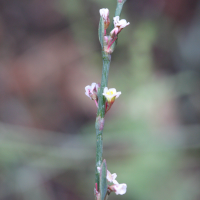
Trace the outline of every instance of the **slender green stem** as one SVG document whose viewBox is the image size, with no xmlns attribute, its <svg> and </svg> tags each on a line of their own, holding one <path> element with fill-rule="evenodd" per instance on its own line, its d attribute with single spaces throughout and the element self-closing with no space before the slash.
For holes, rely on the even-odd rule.
<svg viewBox="0 0 200 200">
<path fill-rule="evenodd" d="M 99 190 L 99 174 L 97 171 L 97 167 L 100 167 L 102 163 L 103 145 L 103 132 L 104 124 L 105 106 L 105 100 L 103 95 L 103 91 L 106 86 L 107 88 L 109 70 L 111 59 L 111 55 L 106 53 L 107 52 L 102 51 L 102 55 L 103 65 L 102 74 L 101 85 L 98 98 L 98 109 L 97 114 L 95 127 L 96 129 L 96 167 L 95 180 L 95 184 L 96 182 Z"/>
<path fill-rule="evenodd" d="M 98 103 L 98 107 L 97 116 L 101 116 L 99 117 L 104 118 L 105 112 L 105 104 L 103 93 L 104 88 L 107 87 L 108 79 L 109 70 L 111 59 L 111 55 L 106 53 L 107 52 L 102 51 L 103 68 L 102 71 L 101 85 L 99 95 Z"/>
</svg>

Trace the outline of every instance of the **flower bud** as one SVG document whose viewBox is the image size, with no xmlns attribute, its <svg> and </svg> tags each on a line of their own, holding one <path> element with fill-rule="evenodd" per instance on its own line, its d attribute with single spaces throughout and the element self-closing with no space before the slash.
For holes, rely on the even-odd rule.
<svg viewBox="0 0 200 200">
<path fill-rule="evenodd" d="M 99 10 L 101 18 L 102 17 L 104 21 L 104 29 L 107 29 L 110 23 L 109 14 L 109 10 L 107 8 L 103 8 Z"/>
</svg>

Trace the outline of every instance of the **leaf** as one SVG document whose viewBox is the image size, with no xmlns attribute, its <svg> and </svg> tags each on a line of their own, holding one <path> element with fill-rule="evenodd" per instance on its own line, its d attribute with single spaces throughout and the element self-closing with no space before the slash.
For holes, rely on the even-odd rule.
<svg viewBox="0 0 200 200">
<path fill-rule="evenodd" d="M 102 49 L 104 48 L 104 21 L 102 17 L 100 17 L 100 19 L 98 31 L 99 40 L 101 45 Z"/>
<path fill-rule="evenodd" d="M 104 158 L 102 165 L 101 164 L 100 179 L 100 192 L 101 200 L 105 200 L 104 199 L 107 193 L 107 181 L 106 177 L 107 173 L 107 168 L 106 161 Z"/>
</svg>

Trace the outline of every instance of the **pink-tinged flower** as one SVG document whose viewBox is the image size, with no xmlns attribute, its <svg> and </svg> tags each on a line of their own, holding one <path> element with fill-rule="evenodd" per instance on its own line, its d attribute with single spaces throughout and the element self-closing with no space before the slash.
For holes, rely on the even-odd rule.
<svg viewBox="0 0 200 200">
<path fill-rule="evenodd" d="M 119 34 L 123 28 L 124 28 L 130 24 L 129 22 L 128 22 L 124 19 L 119 20 L 119 16 L 117 16 L 113 18 L 114 22 L 114 27 L 115 27 L 110 33 L 111 37 L 113 38 Z"/>
<path fill-rule="evenodd" d="M 92 83 L 91 86 L 89 85 L 85 87 L 85 94 L 92 100 L 96 100 L 97 99 L 97 95 L 99 86 L 97 83 Z"/>
<path fill-rule="evenodd" d="M 115 29 L 111 30 L 110 35 L 110 39 L 106 41 L 107 43 L 107 45 L 105 45 L 104 50 L 105 51 L 109 54 L 111 54 L 113 51 L 112 47 L 111 47 L 114 42 L 115 42 L 117 38 L 119 33 L 120 33 L 122 29 L 129 25 L 130 23 L 125 20 L 126 19 L 119 20 L 119 16 L 117 16 L 113 18 L 114 24 L 114 28 Z"/>
<path fill-rule="evenodd" d="M 85 94 L 92 100 L 94 100 L 97 107 L 98 109 L 98 89 L 100 88 L 100 84 L 94 83 L 92 83 L 91 86 L 89 85 L 85 87 Z"/>
<path fill-rule="evenodd" d="M 107 177 L 106 175 L 107 181 L 115 183 L 112 181 L 116 181 L 115 180 L 117 176 L 117 174 L 115 173 L 111 174 L 110 171 L 107 170 Z M 100 174 L 100 169 L 102 168 L 98 167 L 97 168 L 97 169 Z"/>
<path fill-rule="evenodd" d="M 125 194 L 127 189 L 127 185 L 125 183 L 121 184 L 120 184 L 115 180 L 113 181 L 114 185 L 108 186 L 108 189 L 115 192 L 116 195 L 120 195 L 118 194 L 122 195 Z"/>
<path fill-rule="evenodd" d="M 130 24 L 130 22 L 128 22 L 124 19 L 119 20 L 119 16 L 117 16 L 113 18 L 114 22 L 114 27 L 118 27 L 119 29 L 123 29 L 124 28 Z"/>
<path fill-rule="evenodd" d="M 111 88 L 109 89 L 106 87 L 105 86 L 103 94 L 106 98 L 108 102 L 114 102 L 116 98 L 118 98 L 121 94 L 121 92 L 117 92 L 115 88 Z"/>
<path fill-rule="evenodd" d="M 109 14 L 109 10 L 107 8 L 103 8 L 99 10 L 101 18 L 102 17 L 104 21 L 104 28 L 107 29 L 110 23 Z"/>
<path fill-rule="evenodd" d="M 107 170 L 107 176 L 106 177 L 109 182 L 111 182 L 115 181 L 115 180 L 117 176 L 117 174 L 115 173 L 111 174 L 110 171 Z"/>
</svg>

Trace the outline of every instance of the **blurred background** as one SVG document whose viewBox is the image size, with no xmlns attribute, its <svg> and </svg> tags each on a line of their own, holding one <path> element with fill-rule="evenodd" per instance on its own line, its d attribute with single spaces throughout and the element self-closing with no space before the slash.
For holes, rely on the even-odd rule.
<svg viewBox="0 0 200 200">
<path fill-rule="evenodd" d="M 116 6 L 116 0 L 4 0 L 0 0 L 0 200 L 90 200 L 94 199 L 95 141 L 95 130 L 94 126 L 96 113 L 95 103 L 86 96 L 84 88 L 94 82 L 100 82 L 102 66 L 101 51 L 97 33 L 100 8 L 109 8 L 111 20 L 113 18 Z M 113 54 L 109 76 L 108 88 L 114 87 L 123 93 L 106 115 L 104 135 L 104 157 L 107 161 L 109 171 L 118 174 L 118 182 L 128 184 L 127 193 L 122 196 L 110 195 L 110 200 L 118 199 L 151 200 L 200 200 L 200 44 L 200 0 L 127 0 L 124 6 L 121 17 L 131 23 L 120 33 L 117 48 Z"/>
</svg>

